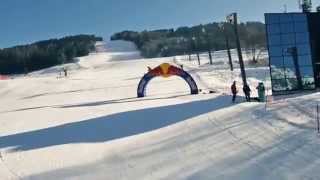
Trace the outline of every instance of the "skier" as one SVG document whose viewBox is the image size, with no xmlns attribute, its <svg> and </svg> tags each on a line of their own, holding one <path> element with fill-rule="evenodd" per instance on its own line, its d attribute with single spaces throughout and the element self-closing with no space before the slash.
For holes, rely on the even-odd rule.
<svg viewBox="0 0 320 180">
<path fill-rule="evenodd" d="M 251 90 L 249 86 L 250 85 L 245 84 L 243 87 L 243 91 L 245 95 L 245 97 L 248 103 L 249 102 L 251 101 L 251 97 L 250 96 Z"/>
<path fill-rule="evenodd" d="M 237 93 L 238 93 L 236 85 L 236 81 L 234 81 L 231 87 L 231 91 L 233 95 L 232 102 L 234 103 L 236 99 Z"/>
</svg>

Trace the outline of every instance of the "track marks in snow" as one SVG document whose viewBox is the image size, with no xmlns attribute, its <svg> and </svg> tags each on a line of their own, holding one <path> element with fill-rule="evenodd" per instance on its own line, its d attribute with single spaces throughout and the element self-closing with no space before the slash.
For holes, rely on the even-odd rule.
<svg viewBox="0 0 320 180">
<path fill-rule="evenodd" d="M 0 150 L 0 160 L 2 165 L 3 163 L 3 165 L 6 169 L 12 176 L 13 177 L 18 180 L 23 179 L 21 177 L 10 168 L 8 166 L 6 163 L 6 162 L 4 158 L 3 152 Z"/>
<path fill-rule="evenodd" d="M 310 101 L 306 104 L 304 103 L 300 100 L 288 100 L 286 101 L 285 101 L 280 104 L 275 104 L 268 110 L 272 113 L 270 117 L 276 117 L 276 119 L 290 125 L 300 129 L 307 129 L 311 130 L 315 129 L 316 107 L 316 102 L 312 101 Z"/>
</svg>

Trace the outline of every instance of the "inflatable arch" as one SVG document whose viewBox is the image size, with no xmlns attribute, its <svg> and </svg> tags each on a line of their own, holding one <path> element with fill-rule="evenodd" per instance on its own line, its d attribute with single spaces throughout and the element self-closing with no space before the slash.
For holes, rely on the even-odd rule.
<svg viewBox="0 0 320 180">
<path fill-rule="evenodd" d="M 189 73 L 188 73 L 182 69 L 172 65 L 165 63 L 153 69 L 150 69 L 149 67 L 149 71 L 148 73 L 144 75 L 139 84 L 137 92 L 138 96 L 138 98 L 145 97 L 146 88 L 149 82 L 154 78 L 160 76 L 166 78 L 170 77 L 171 76 L 178 76 L 184 79 L 188 84 L 190 88 L 191 94 L 198 94 L 199 92 L 198 88 L 196 83 Z"/>
</svg>

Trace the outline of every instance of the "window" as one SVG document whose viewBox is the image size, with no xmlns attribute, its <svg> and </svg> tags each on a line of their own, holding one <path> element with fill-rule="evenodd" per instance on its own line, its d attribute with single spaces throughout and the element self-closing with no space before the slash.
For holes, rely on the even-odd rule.
<svg viewBox="0 0 320 180">
<path fill-rule="evenodd" d="M 298 56 L 298 60 L 299 66 L 312 66 L 312 60 L 311 55 L 301 55 L 303 56 Z"/>
<path fill-rule="evenodd" d="M 297 45 L 298 56 L 299 55 L 306 55 L 311 54 L 311 50 L 309 44 L 304 44 L 300 45 Z"/>
<path fill-rule="evenodd" d="M 282 67 L 283 67 L 284 63 L 283 65 L 283 57 L 271 57 L 270 59 L 271 65 L 277 68 Z"/>
<path fill-rule="evenodd" d="M 268 24 L 272 24 L 279 23 L 279 19 L 280 20 L 278 15 L 276 14 L 266 14 L 266 21 Z"/>
<path fill-rule="evenodd" d="M 269 54 L 271 57 L 274 56 L 282 56 L 282 49 L 280 45 L 280 47 L 274 46 L 273 46 L 269 48 Z"/>
<path fill-rule="evenodd" d="M 273 79 L 284 79 L 285 77 L 285 72 L 284 68 L 279 68 L 281 67 L 277 68 L 275 68 L 275 67 L 271 69 L 272 80 Z"/>
<path fill-rule="evenodd" d="M 283 45 L 282 48 L 283 52 L 283 56 L 288 56 L 292 57 L 292 48 L 296 46 L 293 44 L 291 45 Z"/>
<path fill-rule="evenodd" d="M 305 33 L 310 32 L 308 30 L 308 26 L 306 22 L 297 22 L 299 23 L 295 23 L 294 28 L 295 26 L 295 32 L 298 33 Z"/>
<path fill-rule="evenodd" d="M 270 64 L 272 81 L 273 91 L 280 91 L 297 90 L 301 87 L 298 86 L 297 68 L 300 70 L 303 89 L 315 89 L 314 74 L 312 63 L 309 28 L 306 15 L 302 13 L 280 13 L 278 14 L 266 14 L 266 19 L 268 39 L 268 44 Z M 292 48 L 297 48 L 298 60 L 298 67 L 296 66 L 292 52 L 287 51 Z"/>
<path fill-rule="evenodd" d="M 287 13 L 288 14 L 282 14 L 278 15 L 280 16 L 280 23 L 292 23 L 293 19 L 291 14 Z"/>
<path fill-rule="evenodd" d="M 285 23 L 287 24 L 282 24 L 280 25 L 281 31 L 282 34 L 289 33 L 294 33 L 294 27 L 292 23 Z"/>
<path fill-rule="evenodd" d="M 277 46 L 281 45 L 281 39 L 279 35 L 270 35 L 268 38 L 269 41 L 269 45 L 272 46 Z"/>
<path fill-rule="evenodd" d="M 298 86 L 298 82 L 297 78 L 288 78 L 287 80 L 286 78 L 287 85 L 287 89 L 285 90 L 298 90 L 299 89 Z"/>
<path fill-rule="evenodd" d="M 300 67 L 300 70 L 302 78 L 313 78 L 314 77 L 313 68 L 311 67 Z"/>
<path fill-rule="evenodd" d="M 308 90 L 315 89 L 315 82 L 314 78 L 303 78 L 302 80 L 303 84 L 303 88 L 307 90 L 310 89 Z"/>
<path fill-rule="evenodd" d="M 272 85 L 273 91 L 282 91 L 287 90 L 287 83 L 285 79 L 273 79 L 272 81 Z"/>
<path fill-rule="evenodd" d="M 297 45 L 298 44 L 309 44 L 309 34 L 305 33 L 296 33 L 295 35 Z"/>
<path fill-rule="evenodd" d="M 285 70 L 285 74 L 286 78 L 297 78 L 296 73 L 295 67 L 286 67 Z"/>
<path fill-rule="evenodd" d="M 271 25 L 267 25 L 267 29 L 269 34 L 280 34 L 280 25 L 278 24 L 273 24 Z"/>
<path fill-rule="evenodd" d="M 298 14 L 293 14 L 292 17 L 295 23 L 296 22 L 306 22 L 307 20 L 307 18 L 305 14 L 298 13 L 300 14 L 296 13 Z"/>
<path fill-rule="evenodd" d="M 294 45 L 295 43 L 295 37 L 293 33 L 289 34 L 283 34 L 281 35 L 281 39 L 282 45 Z"/>
<path fill-rule="evenodd" d="M 284 59 L 284 66 L 287 67 L 294 67 L 295 65 L 294 66 L 294 61 L 292 56 L 285 56 Z"/>
</svg>

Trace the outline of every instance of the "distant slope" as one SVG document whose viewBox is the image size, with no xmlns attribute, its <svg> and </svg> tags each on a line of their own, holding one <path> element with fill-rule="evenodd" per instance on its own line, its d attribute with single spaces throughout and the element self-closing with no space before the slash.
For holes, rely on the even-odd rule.
<svg viewBox="0 0 320 180">
<path fill-rule="evenodd" d="M 85 56 L 95 49 L 95 43 L 98 41 L 102 41 L 102 38 L 91 35 L 78 35 L 76 36 L 70 36 L 59 39 L 53 39 L 42 41 L 36 42 L 29 45 L 18 46 L 4 49 L 0 49 L 0 74 L 19 74 L 26 73 L 50 67 L 60 64 L 74 62 L 74 57 Z"/>
<path fill-rule="evenodd" d="M 131 42 L 127 41 L 117 40 L 119 41 L 112 41 L 102 42 L 98 42 L 96 45 L 98 51 L 103 52 L 113 52 L 111 53 L 120 52 L 137 52 L 138 50 L 135 44 Z"/>
<path fill-rule="evenodd" d="M 64 66 L 70 71 L 74 71 L 82 69 L 90 68 L 94 68 L 103 66 L 106 62 L 115 61 L 132 60 L 137 59 L 141 59 L 140 52 L 132 42 L 124 41 L 118 40 L 120 41 L 114 41 L 108 42 L 100 41 L 95 44 L 95 52 L 91 53 L 87 56 L 75 58 L 77 61 L 73 63 L 63 64 L 65 65 L 59 65 L 33 72 L 28 75 L 34 76 L 45 75 L 51 74 L 59 76 Z"/>
</svg>

